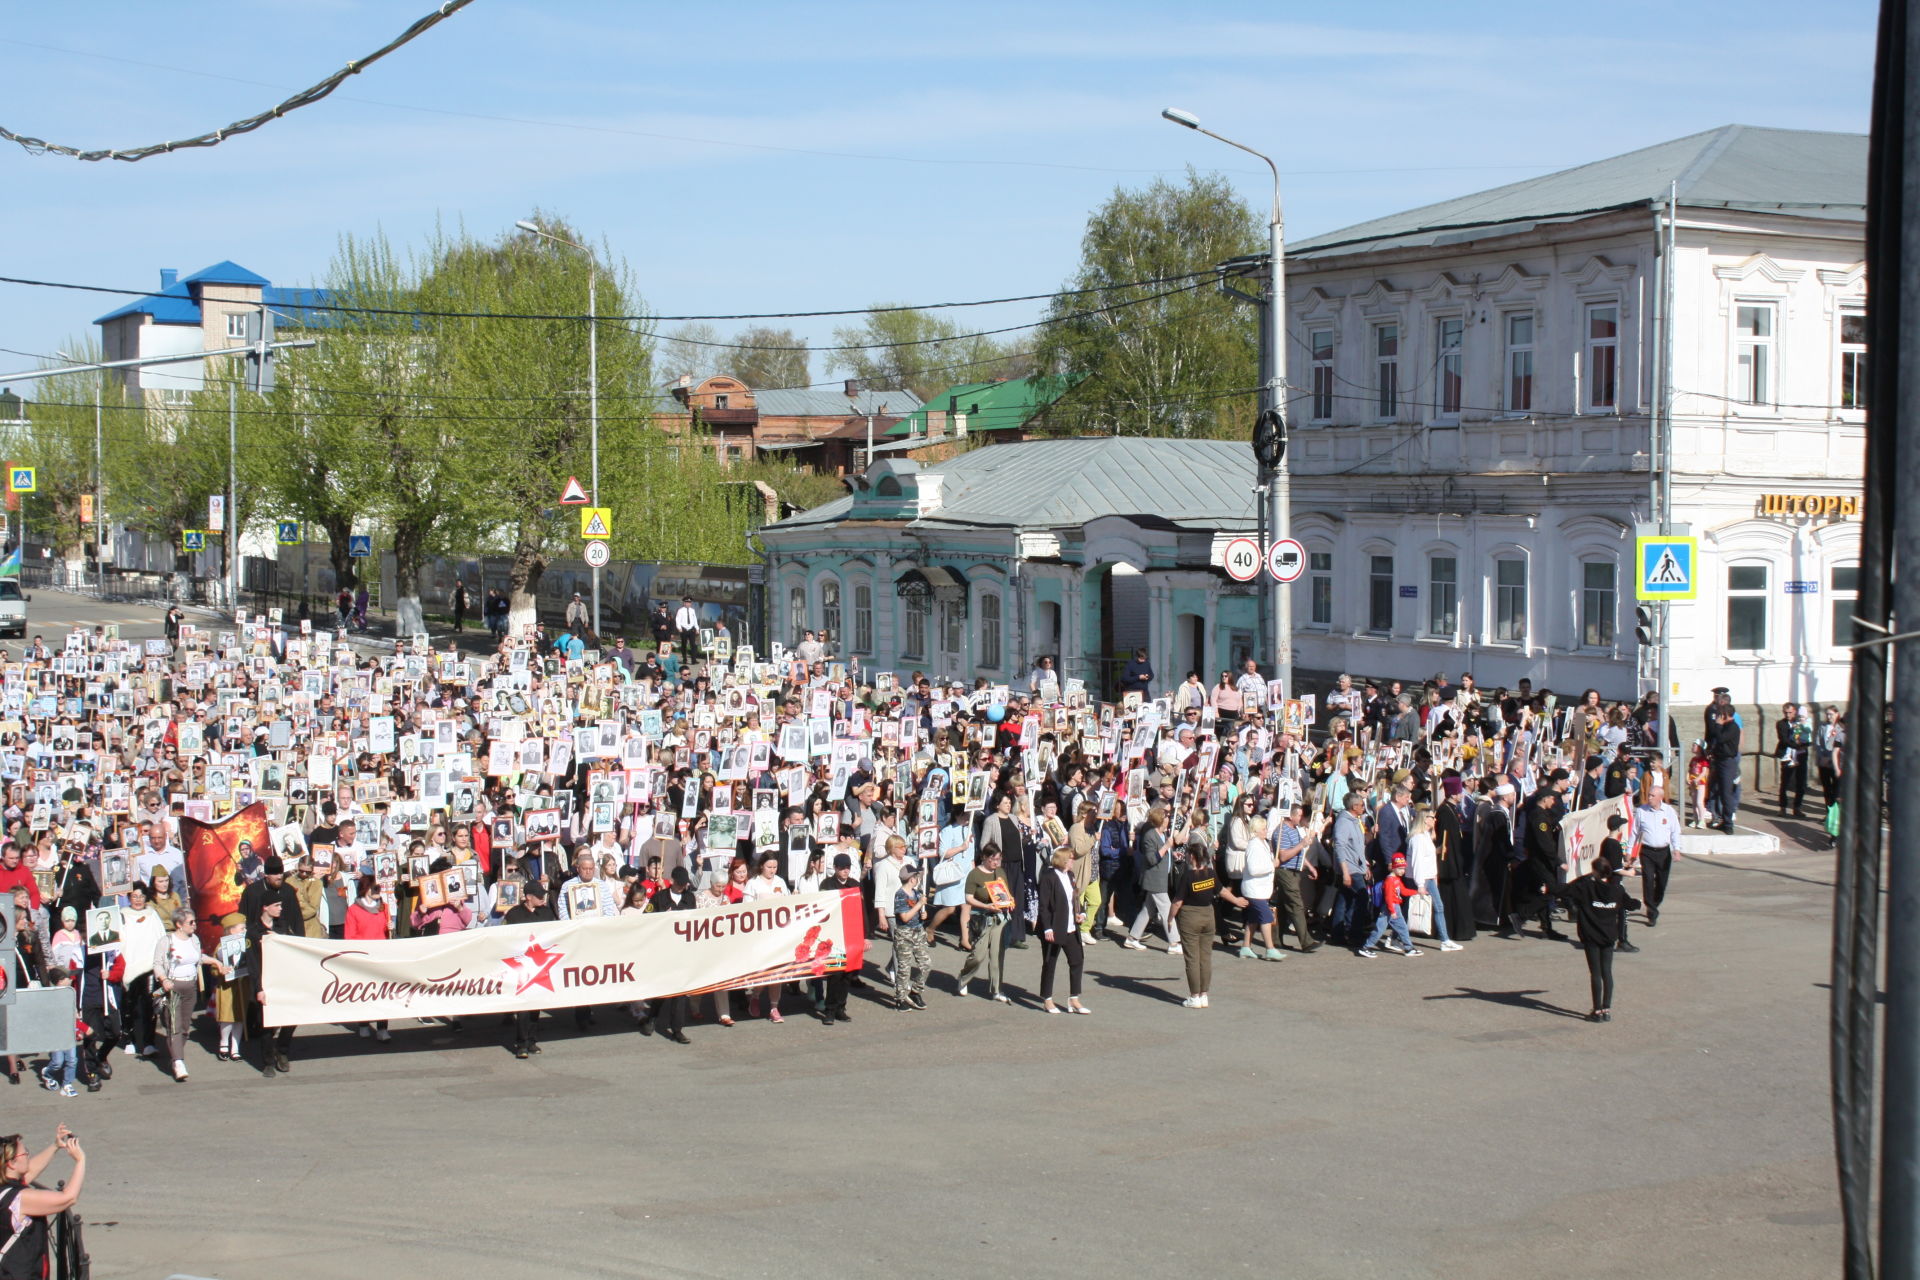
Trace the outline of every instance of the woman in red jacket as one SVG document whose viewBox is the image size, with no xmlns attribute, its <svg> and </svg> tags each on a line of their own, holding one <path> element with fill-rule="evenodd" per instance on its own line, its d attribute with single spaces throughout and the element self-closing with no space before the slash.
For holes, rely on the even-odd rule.
<svg viewBox="0 0 1920 1280">
<path fill-rule="evenodd" d="M 377 884 L 371 875 L 361 879 L 358 898 L 346 911 L 343 933 L 344 939 L 350 941 L 374 941 L 387 939 L 390 935 L 390 921 L 385 901 L 380 897 Z M 357 1032 L 363 1038 L 373 1036 L 383 1043 L 390 1040 L 387 1021 L 357 1024 Z"/>
</svg>

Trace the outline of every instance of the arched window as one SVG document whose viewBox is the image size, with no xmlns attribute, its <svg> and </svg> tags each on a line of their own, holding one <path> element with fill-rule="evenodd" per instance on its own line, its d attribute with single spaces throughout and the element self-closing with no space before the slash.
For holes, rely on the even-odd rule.
<svg viewBox="0 0 1920 1280">
<path fill-rule="evenodd" d="M 901 497 L 904 491 L 898 479 L 890 474 L 881 478 L 875 487 L 876 495 L 882 497 Z"/>
<path fill-rule="evenodd" d="M 1002 660 L 1001 597 L 996 593 L 983 592 L 980 597 L 980 666 L 992 670 L 1000 669 Z"/>
<path fill-rule="evenodd" d="M 853 651 L 863 655 L 872 653 L 873 641 L 872 587 L 868 581 L 860 580 L 853 585 Z"/>
<path fill-rule="evenodd" d="M 789 627 L 791 634 L 791 643 L 798 645 L 807 626 L 807 593 L 804 586 L 796 584 L 789 587 Z"/>
<path fill-rule="evenodd" d="M 821 583 L 822 628 L 826 633 L 823 641 L 837 646 L 841 628 L 841 587 L 838 579 L 826 578 Z"/>
<path fill-rule="evenodd" d="M 931 595 L 923 590 L 902 596 L 901 603 L 903 621 L 902 634 L 902 656 L 923 661 L 927 653 L 927 635 L 931 609 Z"/>
<path fill-rule="evenodd" d="M 1528 637 L 1528 567 L 1526 559 L 1517 553 L 1496 557 L 1494 564 L 1495 593 L 1494 597 L 1493 638 L 1494 642 L 1526 645 Z"/>
<path fill-rule="evenodd" d="M 1590 648 L 1611 648 L 1615 642 L 1617 617 L 1617 566 L 1613 559 L 1589 559 L 1581 562 L 1580 645 Z"/>
</svg>

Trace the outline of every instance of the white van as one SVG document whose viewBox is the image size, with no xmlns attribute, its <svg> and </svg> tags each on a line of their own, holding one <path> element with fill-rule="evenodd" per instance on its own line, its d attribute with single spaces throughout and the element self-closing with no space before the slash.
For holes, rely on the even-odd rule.
<svg viewBox="0 0 1920 1280">
<path fill-rule="evenodd" d="M 0 634 L 11 634 L 24 637 L 27 630 L 27 607 L 30 597 L 23 594 L 18 578 L 0 578 Z"/>
</svg>

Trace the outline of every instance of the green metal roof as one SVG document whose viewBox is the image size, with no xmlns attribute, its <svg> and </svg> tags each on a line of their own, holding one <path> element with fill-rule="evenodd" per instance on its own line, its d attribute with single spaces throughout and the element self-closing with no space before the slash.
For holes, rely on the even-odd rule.
<svg viewBox="0 0 1920 1280">
<path fill-rule="evenodd" d="M 1243 441 L 1108 436 L 1010 441 L 971 450 L 943 463 L 918 470 L 915 475 L 943 477 L 939 506 L 907 524 L 913 529 L 959 526 L 1041 529 L 1078 526 L 1101 516 L 1118 515 L 1180 528 L 1252 531 L 1256 523 L 1255 495 L 1256 467 L 1251 448 Z M 853 498 L 844 497 L 762 527 L 763 534 L 833 525 L 852 516 Z"/>
<path fill-rule="evenodd" d="M 928 411 L 947 412 L 952 405 L 968 416 L 968 433 L 1018 429 L 1088 376 L 1079 372 L 1062 376 L 1042 375 L 996 382 L 957 384 L 931 397 L 924 405 L 897 423 L 886 433 L 892 437 L 928 434 Z"/>
</svg>

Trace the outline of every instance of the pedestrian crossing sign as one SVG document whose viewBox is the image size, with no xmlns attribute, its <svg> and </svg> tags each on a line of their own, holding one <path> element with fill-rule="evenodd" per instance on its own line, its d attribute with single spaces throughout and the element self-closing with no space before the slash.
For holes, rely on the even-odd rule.
<svg viewBox="0 0 1920 1280">
<path fill-rule="evenodd" d="M 277 545 L 298 545 L 301 541 L 301 530 L 299 521 L 279 521 L 277 531 Z"/>
<path fill-rule="evenodd" d="M 205 532 L 201 530 L 182 530 L 182 547 L 185 552 L 197 552 L 205 550 Z"/>
<path fill-rule="evenodd" d="M 26 466 L 14 466 L 9 468 L 8 490 L 12 494 L 29 494 L 37 491 L 36 468 Z"/>
<path fill-rule="evenodd" d="M 581 526 L 581 538 L 586 539 L 606 539 L 611 537 L 611 512 L 609 508 L 583 507 L 580 512 Z"/>
<path fill-rule="evenodd" d="M 1637 578 L 1636 597 L 1641 600 L 1688 601 L 1696 598 L 1697 540 L 1692 537 L 1666 536 L 1644 536 L 1637 539 Z"/>
</svg>

